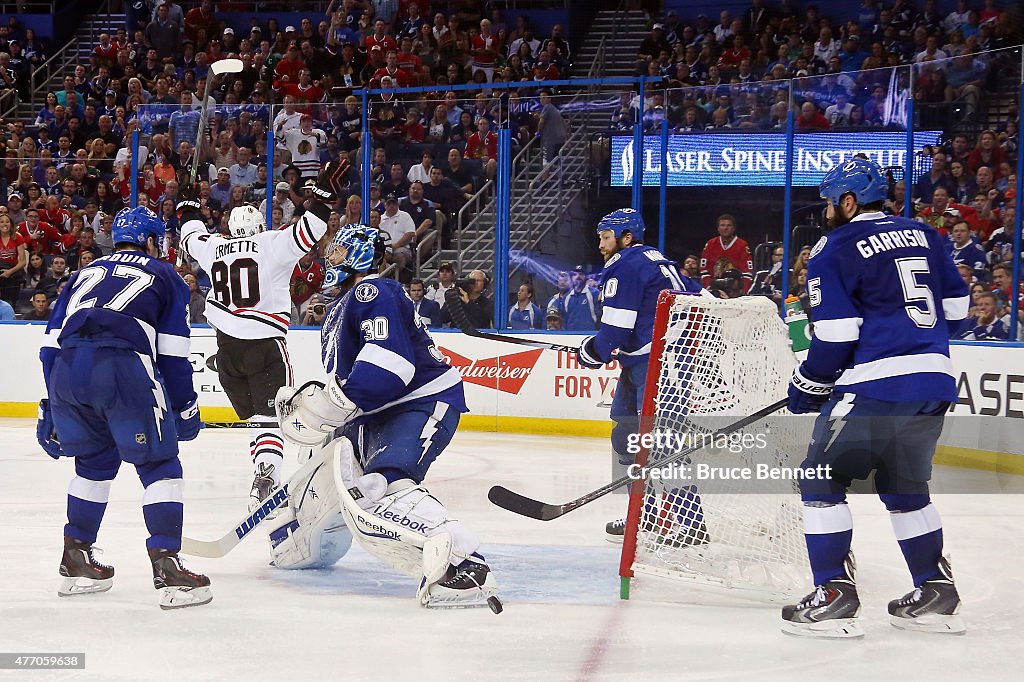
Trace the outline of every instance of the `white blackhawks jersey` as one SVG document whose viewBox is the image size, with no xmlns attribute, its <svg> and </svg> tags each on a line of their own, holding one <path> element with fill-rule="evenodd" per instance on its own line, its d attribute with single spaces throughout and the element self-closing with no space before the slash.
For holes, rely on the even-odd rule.
<svg viewBox="0 0 1024 682">
<path fill-rule="evenodd" d="M 327 222 L 307 210 L 297 223 L 282 230 L 260 232 L 250 237 L 231 238 L 218 234 L 209 234 L 206 225 L 200 220 L 188 220 L 182 227 L 181 247 L 209 274 L 212 285 L 207 297 L 206 317 L 211 326 L 232 337 L 242 339 L 262 339 L 286 336 L 291 313 L 290 279 L 297 261 L 311 250 L 327 231 Z"/>
</svg>

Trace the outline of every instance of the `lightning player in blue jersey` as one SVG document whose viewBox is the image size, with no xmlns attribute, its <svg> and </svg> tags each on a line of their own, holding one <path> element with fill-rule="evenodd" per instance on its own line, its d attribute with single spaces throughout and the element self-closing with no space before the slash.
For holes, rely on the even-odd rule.
<svg viewBox="0 0 1024 682">
<path fill-rule="evenodd" d="M 634 457 L 628 449 L 630 436 L 637 434 L 651 346 L 655 313 L 660 292 L 667 289 L 695 293 L 702 292 L 701 283 L 679 274 L 674 263 L 653 247 L 643 245 L 644 222 L 641 215 L 631 208 L 617 210 L 603 217 L 598 224 L 599 248 L 606 264 L 601 278 L 603 308 L 598 334 L 585 338 L 578 351 L 578 361 L 588 368 L 599 368 L 616 358 L 622 367 L 611 405 L 611 418 L 615 423 L 611 437 L 612 447 L 623 465 L 632 464 Z M 683 529 L 677 540 L 685 543 L 687 538 L 707 538 L 698 501 L 693 491 L 676 490 L 677 496 L 687 508 L 677 510 Z M 622 542 L 625 530 L 625 518 L 607 523 L 606 534 L 609 541 Z"/>
<path fill-rule="evenodd" d="M 862 635 L 856 620 L 860 607 L 850 549 L 853 523 L 845 492 L 853 479 L 865 479 L 873 469 L 875 488 L 886 507 L 916 589 L 888 605 L 891 623 L 898 628 L 932 632 L 959 633 L 965 628 L 958 614 L 960 602 L 947 558 L 943 557 L 942 523 L 928 495 L 931 465 L 946 410 L 957 395 L 947 340 L 965 317 L 969 302 L 968 290 L 948 254 L 943 239 L 937 232 L 912 220 L 882 214 L 888 188 L 883 170 L 873 162 L 856 158 L 831 170 L 820 184 L 820 195 L 828 201 L 827 216 L 832 230 L 813 248 L 806 279 L 815 333 L 806 360 L 795 370 L 789 391 L 789 409 L 795 413 L 820 412 L 803 467 L 832 466 L 830 478 L 801 481 L 806 541 L 816 589 L 800 602 L 782 609 L 784 633 L 824 637 L 853 637 Z"/>
<path fill-rule="evenodd" d="M 329 448 L 342 439 L 352 442 L 352 454 L 338 453 L 339 478 L 364 511 L 402 526 L 404 531 L 387 551 L 376 553 L 374 543 L 364 547 L 402 571 L 396 556 L 418 555 L 429 539 L 444 535 L 451 539 L 438 580 L 419 586 L 423 606 L 483 606 L 496 591 L 495 578 L 479 553 L 479 538 L 452 515 L 422 484 L 429 468 L 453 437 L 463 412 L 467 412 L 461 375 L 448 365 L 415 312 L 413 303 L 397 281 L 377 276 L 387 246 L 378 229 L 360 225 L 342 226 L 327 249 L 325 286 L 350 285 L 344 297 L 329 311 L 322 329 L 322 358 L 328 377 L 325 386 L 308 385 L 299 389 L 280 389 L 278 404 L 279 419 L 286 439 L 315 448 L 333 435 Z M 274 565 L 283 568 L 303 568 L 327 565 L 336 561 L 348 546 L 330 539 L 337 531 L 337 507 L 326 512 L 304 510 L 292 503 L 295 519 L 310 518 L 310 523 L 288 521 L 289 515 L 270 533 Z M 314 474 L 313 485 L 320 485 L 319 499 L 328 499 L 329 480 L 318 483 Z"/>
<path fill-rule="evenodd" d="M 106 507 L 111 483 L 123 462 L 133 464 L 143 486 L 143 516 L 150 535 L 146 542 L 162 609 L 202 605 L 212 600 L 209 578 L 186 570 L 177 555 L 182 543 L 182 469 L 178 456 L 178 442 L 195 439 L 201 426 L 189 362 L 188 287 L 170 264 L 159 259 L 157 245 L 163 234 L 163 224 L 151 210 L 141 207 L 122 210 L 113 220 L 112 235 L 116 251 L 75 273 L 56 301 L 40 354 L 49 399 L 41 401 L 37 436 L 45 451 L 53 457 L 74 456 L 76 474 L 68 487 L 64 550 L 59 572 L 65 579 L 58 594 L 68 596 L 109 590 L 115 570 L 96 561 L 92 552 Z"/>
</svg>

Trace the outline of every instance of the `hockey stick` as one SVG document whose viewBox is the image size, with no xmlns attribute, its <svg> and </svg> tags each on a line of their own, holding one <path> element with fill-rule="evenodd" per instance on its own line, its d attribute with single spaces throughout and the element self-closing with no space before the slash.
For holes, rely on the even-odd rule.
<svg viewBox="0 0 1024 682">
<path fill-rule="evenodd" d="M 494 504 L 514 513 L 540 520 L 550 520 L 558 518 L 636 480 L 627 475 L 569 502 L 560 505 L 548 504 L 526 497 L 500 486 L 492 486 L 488 493 L 488 499 Z M 714 438 L 732 433 L 764 418 L 786 406 L 788 399 L 782 399 L 713 433 Z M 663 465 L 680 460 L 704 448 L 703 445 L 690 448 L 671 456 L 659 460 L 653 464 Z"/>
<path fill-rule="evenodd" d="M 462 333 L 479 338 L 494 340 L 514 344 L 575 354 L 578 349 L 574 346 L 567 346 L 500 334 L 482 332 L 475 328 L 466 311 L 463 302 L 458 293 L 458 287 L 454 287 L 445 293 L 445 305 L 448 310 L 451 320 Z"/>
<path fill-rule="evenodd" d="M 310 477 L 318 466 L 322 465 L 333 451 L 328 448 L 322 448 L 294 472 L 289 480 L 264 501 L 260 507 L 249 513 L 243 518 L 228 532 L 216 540 L 205 541 L 182 537 L 181 553 L 189 555 L 210 558 L 219 558 L 225 556 L 278 508 L 283 508 L 288 502 L 288 489 L 290 484 Z"/>
<path fill-rule="evenodd" d="M 210 65 L 206 80 L 197 128 L 196 141 L 190 170 L 188 186 L 190 193 L 195 184 L 198 171 L 200 148 L 205 132 L 208 110 L 209 93 L 214 76 L 230 73 L 237 73 L 243 71 L 244 65 L 241 59 L 232 58 L 217 60 Z M 176 266 L 181 267 L 184 263 L 184 252 L 179 243 L 176 256 Z"/>
</svg>

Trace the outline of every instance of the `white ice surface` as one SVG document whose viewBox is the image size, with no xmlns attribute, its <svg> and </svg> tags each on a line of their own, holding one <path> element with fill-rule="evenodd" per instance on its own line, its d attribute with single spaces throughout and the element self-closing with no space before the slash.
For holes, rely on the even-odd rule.
<svg viewBox="0 0 1024 682">
<path fill-rule="evenodd" d="M 545 501 L 564 502 L 606 482 L 610 472 L 607 440 L 461 432 L 427 477 L 431 490 L 485 539 L 483 550 L 499 579 L 506 610 L 497 617 L 488 610 L 428 611 L 416 606 L 412 581 L 385 568 L 355 546 L 331 571 L 282 572 L 269 567 L 265 537 L 250 537 L 224 559 L 190 559 L 187 564 L 212 576 L 213 604 L 177 612 L 161 612 L 151 581 L 140 506 L 141 487 L 131 467 L 124 467 L 115 483 L 98 544 L 118 572 L 111 592 L 60 600 L 56 595 L 67 484 L 73 470 L 71 460 L 53 461 L 37 449 L 31 420 L 0 420 L 0 577 L 0 652 L 86 652 L 86 670 L 63 672 L 0 672 L 0 679 L 189 680 L 705 680 L 999 680 L 1020 679 L 1024 601 L 1022 534 L 1024 495 L 936 495 L 970 631 L 962 637 L 906 633 L 888 626 L 885 604 L 910 589 L 909 579 L 882 505 L 868 496 L 852 499 L 865 640 L 841 642 L 794 639 L 778 632 L 778 608 L 729 604 L 684 605 L 640 599 L 618 600 L 618 547 L 603 541 L 603 524 L 623 511 L 626 497 L 612 495 L 550 523 L 515 516 L 488 503 L 486 491 L 495 482 Z M 182 448 L 186 483 L 185 533 L 204 540 L 224 534 L 244 511 L 251 474 L 245 430 L 208 430 Z"/>
</svg>

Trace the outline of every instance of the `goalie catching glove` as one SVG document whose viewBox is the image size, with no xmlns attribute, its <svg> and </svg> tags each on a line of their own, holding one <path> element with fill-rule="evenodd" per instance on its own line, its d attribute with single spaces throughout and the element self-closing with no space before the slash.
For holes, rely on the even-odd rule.
<svg viewBox="0 0 1024 682">
<path fill-rule="evenodd" d="M 278 391 L 275 402 L 278 419 L 285 438 L 300 445 L 313 446 L 321 444 L 329 434 L 339 427 L 361 414 L 361 410 L 345 395 L 336 377 L 332 376 L 325 385 L 314 381 L 308 382 L 297 390 L 291 387 L 283 387 Z"/>
</svg>

